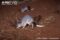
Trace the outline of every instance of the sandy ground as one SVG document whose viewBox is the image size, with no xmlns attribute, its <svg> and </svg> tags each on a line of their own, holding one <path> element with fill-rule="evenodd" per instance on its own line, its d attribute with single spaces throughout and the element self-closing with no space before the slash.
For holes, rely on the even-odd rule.
<svg viewBox="0 0 60 40">
<path fill-rule="evenodd" d="M 55 1 L 57 0 L 38 0 L 31 3 L 27 3 L 32 7 L 30 8 L 34 8 L 35 9 L 29 12 L 21 13 L 19 7 L 19 5 L 15 6 L 14 5 L 12 6 L 0 6 L 0 40 L 47 40 L 49 39 L 40 39 L 43 38 L 57 38 L 55 39 L 54 40 L 59 40 L 60 36 L 60 6 L 59 2 L 60 2 L 59 0 Z M 32 15 L 34 17 L 40 15 L 41 15 L 42 19 L 40 20 L 43 21 L 46 17 L 53 16 L 54 20 L 53 19 L 49 21 L 53 21 L 49 23 L 44 23 L 45 27 L 40 27 L 42 28 L 38 27 L 34 27 L 33 30 L 30 26 L 30 28 L 26 27 L 27 28 L 21 29 L 22 28 L 18 29 L 16 27 L 16 20 L 24 16 L 25 15 L 27 14 Z M 51 39 L 49 40 L 53 40 L 54 39 Z"/>
</svg>

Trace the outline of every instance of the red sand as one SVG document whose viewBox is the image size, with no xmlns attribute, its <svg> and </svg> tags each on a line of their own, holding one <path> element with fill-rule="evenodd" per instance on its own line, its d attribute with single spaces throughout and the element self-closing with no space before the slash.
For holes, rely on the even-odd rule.
<svg viewBox="0 0 60 40">
<path fill-rule="evenodd" d="M 30 12 L 22 13 L 21 13 L 19 9 L 19 5 L 15 6 L 0 6 L 0 40 L 39 40 L 35 38 L 41 37 L 48 38 L 54 38 L 57 37 L 55 38 L 60 38 L 60 13 L 59 15 L 60 11 L 59 8 L 60 10 L 59 6 L 60 6 L 58 3 L 60 2 L 55 0 L 54 2 L 54 0 L 50 0 L 50 1 L 47 0 L 43 1 L 45 0 L 41 1 L 43 0 L 38 1 L 40 0 L 33 2 L 30 4 L 29 4 L 33 9 L 34 7 L 34 10 Z M 44 27 L 40 28 L 36 27 L 34 29 L 28 28 L 27 27 L 24 29 L 16 29 L 15 23 L 17 18 L 18 19 L 20 17 L 24 16 L 26 14 L 30 14 L 28 15 L 36 16 L 41 15 L 43 19 L 44 18 L 48 16 L 53 15 L 55 17 L 55 21 L 49 24 Z M 58 5 L 57 6 L 57 4 L 58 4 Z M 58 7 L 58 8 L 57 9 L 57 7 Z M 58 10 L 59 10 L 59 11 L 58 12 Z M 58 39 L 56 39 L 56 40 L 57 40 Z"/>
</svg>

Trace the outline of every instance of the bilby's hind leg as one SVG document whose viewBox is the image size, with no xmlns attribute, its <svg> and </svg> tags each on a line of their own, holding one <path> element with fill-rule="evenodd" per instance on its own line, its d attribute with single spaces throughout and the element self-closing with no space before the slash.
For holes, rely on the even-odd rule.
<svg viewBox="0 0 60 40">
<path fill-rule="evenodd" d="M 31 26 L 32 24 L 32 30 L 34 26 L 34 25 L 32 22 Z"/>
<path fill-rule="evenodd" d="M 25 26 L 22 27 L 25 28 Z"/>
</svg>

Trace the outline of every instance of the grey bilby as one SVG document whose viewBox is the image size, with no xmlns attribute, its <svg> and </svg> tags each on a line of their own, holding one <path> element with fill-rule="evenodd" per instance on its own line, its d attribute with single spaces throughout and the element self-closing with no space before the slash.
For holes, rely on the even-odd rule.
<svg viewBox="0 0 60 40">
<path fill-rule="evenodd" d="M 37 22 L 33 17 L 29 15 L 25 15 L 21 20 L 22 21 L 18 20 L 20 21 L 17 21 L 17 28 L 21 28 L 19 27 L 25 28 L 25 27 L 27 24 L 32 26 L 33 29 L 34 26 L 41 27 L 43 26 L 37 24 L 36 22 Z"/>
</svg>

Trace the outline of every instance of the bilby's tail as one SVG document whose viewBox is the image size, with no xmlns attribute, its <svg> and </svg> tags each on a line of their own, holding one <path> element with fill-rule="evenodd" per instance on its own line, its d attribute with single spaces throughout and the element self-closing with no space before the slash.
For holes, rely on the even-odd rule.
<svg viewBox="0 0 60 40">
<path fill-rule="evenodd" d="M 36 27 L 45 27 L 45 25 L 36 25 Z"/>
</svg>

